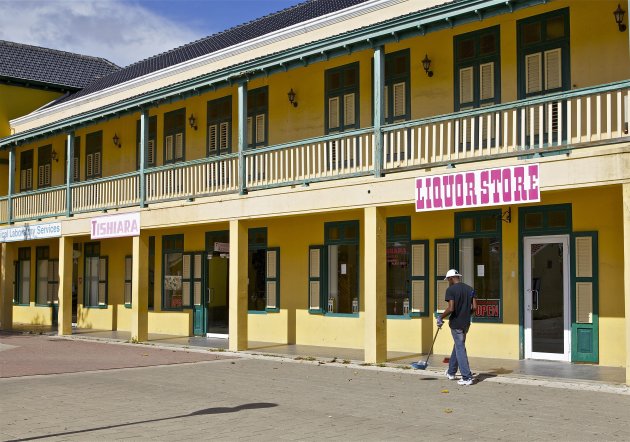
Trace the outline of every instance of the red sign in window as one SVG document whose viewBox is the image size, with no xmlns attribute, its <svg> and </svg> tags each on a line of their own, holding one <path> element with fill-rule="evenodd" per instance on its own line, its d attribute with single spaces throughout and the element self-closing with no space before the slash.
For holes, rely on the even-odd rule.
<svg viewBox="0 0 630 442">
<path fill-rule="evenodd" d="M 500 300 L 483 300 L 477 299 L 477 305 L 476 316 L 482 318 L 500 318 Z"/>
</svg>

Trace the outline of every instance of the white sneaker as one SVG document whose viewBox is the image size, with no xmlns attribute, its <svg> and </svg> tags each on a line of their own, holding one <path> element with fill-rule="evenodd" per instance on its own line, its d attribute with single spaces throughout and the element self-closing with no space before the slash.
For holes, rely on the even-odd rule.
<svg viewBox="0 0 630 442">
<path fill-rule="evenodd" d="M 456 378 L 456 376 L 454 375 L 452 375 L 448 373 L 448 369 L 446 369 L 444 373 L 445 376 L 450 380 L 455 380 Z"/>
<path fill-rule="evenodd" d="M 474 381 L 472 378 L 470 379 L 461 379 L 457 382 L 459 386 L 460 385 L 465 386 L 469 385 L 473 385 Z"/>
</svg>

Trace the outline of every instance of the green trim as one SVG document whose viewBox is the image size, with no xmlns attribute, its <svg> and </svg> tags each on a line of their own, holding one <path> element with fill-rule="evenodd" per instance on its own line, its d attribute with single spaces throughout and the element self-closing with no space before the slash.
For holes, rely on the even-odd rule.
<svg viewBox="0 0 630 442">
<path fill-rule="evenodd" d="M 356 280 L 358 307 L 359 312 L 361 308 L 360 297 L 361 292 L 360 279 L 361 272 L 360 231 L 360 224 L 358 220 L 352 220 L 350 221 L 344 221 L 328 222 L 324 223 L 324 245 L 325 261 L 324 284 L 327 288 L 329 282 L 328 267 L 328 259 L 329 251 L 328 246 L 333 245 L 355 245 L 357 249 L 357 271 Z M 351 316 L 356 315 L 358 318 L 358 313 L 336 313 L 328 312 L 328 290 L 324 289 L 324 301 L 322 308 L 326 316 L 340 315 L 341 316 Z M 332 228 L 337 228 L 339 232 L 339 238 L 335 239 L 330 239 L 330 232 Z M 353 227 L 355 232 L 355 237 L 347 235 Z"/>
<path fill-rule="evenodd" d="M 160 284 L 161 284 L 161 311 L 183 311 L 183 306 L 177 307 L 166 307 L 166 295 L 164 286 L 166 263 L 165 255 L 169 253 L 181 253 L 183 258 L 184 252 L 184 234 L 176 234 L 172 235 L 164 235 L 162 238 L 162 276 Z M 177 243 L 181 241 L 181 247 L 177 247 Z"/>
<path fill-rule="evenodd" d="M 103 147 L 103 134 L 102 130 L 97 131 L 86 134 L 85 165 L 85 180 L 92 180 L 98 178 L 102 178 L 102 173 L 103 159 L 102 155 Z M 99 159 L 99 173 L 94 173 L 94 164 L 92 167 L 92 175 L 88 174 L 88 155 L 100 154 Z"/>
<path fill-rule="evenodd" d="M 276 307 L 274 308 L 266 307 L 264 311 L 276 313 L 280 312 L 281 299 L 280 298 L 281 291 L 280 288 L 280 247 L 268 247 L 266 251 L 268 257 L 268 252 L 276 252 L 276 278 L 271 278 L 266 275 L 266 292 L 268 287 L 268 283 L 271 281 L 276 281 Z"/>
<path fill-rule="evenodd" d="M 31 251 L 31 247 L 20 247 L 18 250 L 18 259 L 14 263 L 14 294 L 13 305 L 20 306 L 30 306 L 32 296 L 30 278 L 29 279 L 29 284 L 28 303 L 22 303 L 21 285 L 21 262 L 29 261 L 29 275 L 33 274 L 32 268 Z"/>
<path fill-rule="evenodd" d="M 211 100 L 207 102 L 206 136 L 206 156 L 217 156 L 231 153 L 232 149 L 232 94 L 221 98 Z M 215 153 L 210 153 L 210 134 L 208 128 L 208 126 L 215 124 L 219 126 L 219 130 L 217 148 Z M 220 125 L 223 123 L 228 123 L 227 138 L 227 147 L 223 153 L 222 150 L 220 146 Z M 221 115 L 219 110 L 218 117 L 212 118 L 213 109 L 221 109 L 223 105 L 229 110 L 226 115 Z"/>
<path fill-rule="evenodd" d="M 247 138 L 247 132 L 245 133 L 247 149 L 253 149 L 268 145 L 269 133 L 269 97 L 268 86 L 263 86 L 255 89 L 251 89 L 247 91 L 247 111 L 246 115 L 247 119 L 252 117 L 252 141 L 250 144 Z M 265 119 L 264 138 L 262 142 L 256 142 L 257 136 L 256 117 L 259 115 L 264 115 Z M 264 104 L 254 104 L 259 100 L 261 96 L 264 96 Z"/>
<path fill-rule="evenodd" d="M 414 317 L 418 317 L 418 315 L 414 315 L 408 314 L 410 315 L 386 315 L 386 319 L 397 320 L 411 320 L 413 316 Z"/>
<path fill-rule="evenodd" d="M 325 247 L 322 245 L 311 245 L 309 248 L 307 288 L 307 303 L 309 314 L 324 314 L 324 281 L 327 279 L 324 277 L 325 267 Z M 319 282 L 319 302 L 320 308 L 316 309 L 311 309 L 310 294 L 310 288 L 311 282 Z M 320 257 L 319 258 L 319 277 L 311 277 L 310 273 L 311 263 L 311 250 L 319 250 Z"/>
<path fill-rule="evenodd" d="M 360 128 L 360 64 L 358 61 L 334 68 L 327 69 L 324 74 L 325 79 L 324 94 L 324 122 L 325 134 L 343 132 L 350 129 L 356 129 Z M 344 96 L 353 93 L 355 96 L 355 121 L 353 125 L 344 125 L 345 115 Z M 339 126 L 331 128 L 329 125 L 329 98 L 339 98 Z M 341 83 L 339 87 L 332 89 L 330 84 L 332 75 L 339 75 Z M 346 85 L 345 82 L 346 73 L 353 73 L 353 85 Z"/>
<path fill-rule="evenodd" d="M 323 315 L 326 317 L 338 317 L 355 318 L 359 318 L 361 314 L 357 313 L 333 313 L 327 312 Z"/>
<path fill-rule="evenodd" d="M 413 312 L 411 308 L 413 304 L 413 295 L 411 292 L 411 283 L 410 285 L 409 292 L 410 305 L 409 316 L 414 317 L 428 317 L 430 312 L 429 299 L 429 288 L 430 284 L 429 271 L 429 240 L 411 240 L 411 246 L 418 244 L 424 245 L 424 276 L 410 276 L 411 282 L 418 280 L 420 281 L 424 281 L 424 311 L 420 312 Z M 413 253 L 411 258 L 413 260 Z"/>
<path fill-rule="evenodd" d="M 573 232 L 571 236 L 571 297 L 571 362 L 586 362 L 599 363 L 599 257 L 598 234 L 597 230 L 588 232 Z M 576 284 L 581 282 L 592 283 L 593 294 L 592 305 L 592 323 L 576 323 L 577 293 Z M 576 239 L 580 237 L 588 237 L 592 239 L 592 277 L 582 277 L 578 278 L 576 275 Z M 591 351 L 580 351 L 579 345 L 580 341 L 584 334 L 590 335 L 590 345 Z"/>
<path fill-rule="evenodd" d="M 437 252 L 439 244 L 449 244 L 449 268 L 454 268 L 454 251 L 455 249 L 454 244 L 455 240 L 452 238 L 448 238 L 446 239 L 436 239 L 434 242 L 434 272 L 435 276 L 434 281 L 434 306 L 433 311 L 435 316 L 438 311 L 438 282 L 444 280 L 446 274 L 441 274 L 441 275 L 437 273 L 438 267 L 438 254 Z"/>
<path fill-rule="evenodd" d="M 267 310 L 248 310 L 248 314 L 262 315 L 266 315 L 268 312 Z"/>
<path fill-rule="evenodd" d="M 503 241 L 502 230 L 501 209 L 493 209 L 491 210 L 479 210 L 460 212 L 455 213 L 455 235 L 454 250 L 459 250 L 458 243 L 459 239 L 472 238 L 487 238 L 498 237 L 501 242 L 499 254 L 499 282 L 498 286 L 499 290 L 499 318 L 482 318 L 475 316 L 474 321 L 480 323 L 503 323 L 504 318 L 503 311 L 504 307 L 503 292 Z M 461 218 L 474 218 L 475 232 L 461 232 Z M 481 221 L 483 217 L 490 217 L 495 219 L 495 230 L 482 230 Z M 459 253 L 455 253 L 453 260 L 455 264 L 455 268 L 459 269 L 460 265 L 459 258 Z"/>
<path fill-rule="evenodd" d="M 123 292 L 123 303 L 126 307 L 130 307 L 132 306 L 133 296 L 133 286 L 132 289 L 131 298 L 129 302 L 126 302 L 125 297 L 125 288 L 127 283 L 132 284 L 132 282 L 133 276 L 129 274 L 130 278 L 128 280 L 127 277 L 127 273 L 126 275 L 127 265 L 127 259 L 131 259 L 132 274 L 133 274 L 133 256 L 131 255 L 126 255 L 124 258 L 124 269 Z"/>
<path fill-rule="evenodd" d="M 170 164 L 185 162 L 186 152 L 186 127 L 187 123 L 186 114 L 186 108 L 184 107 L 163 114 L 163 138 L 162 142 L 163 146 L 163 164 Z M 169 136 L 173 136 L 172 152 L 173 158 L 167 162 L 166 147 L 166 138 Z M 182 133 L 182 154 L 181 158 L 176 158 L 176 140 L 175 135 Z M 181 122 L 177 120 L 181 118 Z"/>
<path fill-rule="evenodd" d="M 411 229 L 411 218 L 408 216 L 401 217 L 390 217 L 386 219 L 386 250 L 391 246 L 406 247 L 409 252 L 408 261 L 409 265 L 407 265 L 404 281 L 406 293 L 406 297 L 409 301 L 409 313 L 405 314 L 402 313 L 398 315 L 392 314 L 386 316 L 399 317 L 408 317 L 411 313 L 412 297 L 411 282 L 412 278 L 411 273 L 413 253 L 412 254 Z M 394 290 L 388 285 L 386 288 L 386 297 L 389 301 L 389 294 Z M 396 235 L 395 231 L 398 226 L 404 229 L 404 233 Z M 389 282 L 389 279 L 386 273 L 386 281 Z"/>
</svg>

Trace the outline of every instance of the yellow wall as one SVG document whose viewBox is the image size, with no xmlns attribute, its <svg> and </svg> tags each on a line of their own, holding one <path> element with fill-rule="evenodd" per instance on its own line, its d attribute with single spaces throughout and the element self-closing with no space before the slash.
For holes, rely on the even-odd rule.
<svg viewBox="0 0 630 442">
<path fill-rule="evenodd" d="M 24 87 L 0 84 L 0 137 L 5 137 L 10 135 L 9 120 L 25 115 L 52 101 L 61 95 L 61 93 Z"/>
</svg>

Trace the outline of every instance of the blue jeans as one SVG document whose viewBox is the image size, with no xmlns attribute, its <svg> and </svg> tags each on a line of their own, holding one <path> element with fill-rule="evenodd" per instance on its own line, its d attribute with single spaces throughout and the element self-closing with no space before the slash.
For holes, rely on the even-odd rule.
<svg viewBox="0 0 630 442">
<path fill-rule="evenodd" d="M 472 373 L 470 369 L 465 344 L 468 328 L 464 329 L 451 329 L 451 332 L 454 342 L 452 353 L 449 362 L 448 373 L 451 375 L 455 375 L 459 367 L 461 375 L 464 380 L 472 379 Z"/>
</svg>

